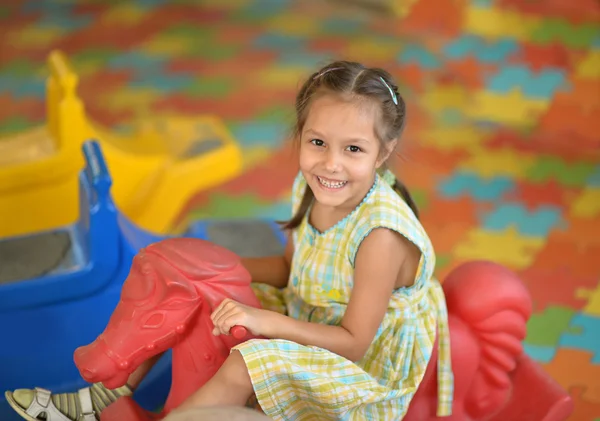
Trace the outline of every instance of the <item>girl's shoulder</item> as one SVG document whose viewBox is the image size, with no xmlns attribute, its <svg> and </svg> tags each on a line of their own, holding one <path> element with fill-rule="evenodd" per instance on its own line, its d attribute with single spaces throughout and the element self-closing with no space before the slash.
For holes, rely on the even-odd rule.
<svg viewBox="0 0 600 421">
<path fill-rule="evenodd" d="M 376 228 L 386 228 L 399 233 L 417 246 L 423 254 L 432 255 L 434 251 L 430 240 L 422 224 L 402 197 L 395 191 L 390 183 L 379 175 L 370 195 L 354 218 L 350 242 L 351 261 L 353 261 L 358 248 L 366 236 Z"/>
</svg>

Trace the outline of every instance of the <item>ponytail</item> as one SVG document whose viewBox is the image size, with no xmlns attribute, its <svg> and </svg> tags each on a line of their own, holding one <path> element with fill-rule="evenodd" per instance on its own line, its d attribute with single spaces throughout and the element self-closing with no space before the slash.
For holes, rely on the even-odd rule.
<svg viewBox="0 0 600 421">
<path fill-rule="evenodd" d="M 307 185 L 306 185 L 304 193 L 298 209 L 294 215 L 289 221 L 285 222 L 279 222 L 284 230 L 292 230 L 298 227 L 302 222 L 314 198 L 314 194 L 311 188 Z"/>
<path fill-rule="evenodd" d="M 403 199 L 407 204 L 413 212 L 415 216 L 419 219 L 419 212 L 417 206 L 405 185 L 401 181 L 396 179 L 392 187 Z"/>
</svg>

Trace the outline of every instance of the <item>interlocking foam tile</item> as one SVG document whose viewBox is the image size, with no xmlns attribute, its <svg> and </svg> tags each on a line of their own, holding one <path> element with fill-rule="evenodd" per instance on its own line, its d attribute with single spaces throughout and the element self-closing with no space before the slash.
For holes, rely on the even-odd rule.
<svg viewBox="0 0 600 421">
<path fill-rule="evenodd" d="M 549 363 L 543 365 L 547 372 L 565 388 L 569 390 L 573 387 L 580 387 L 585 385 L 585 390 L 582 395 L 585 400 L 597 403 L 600 403 L 600 365 L 590 363 L 592 354 L 584 351 L 564 348 L 559 348 L 553 360 Z"/>
<path fill-rule="evenodd" d="M 435 28 L 435 32 L 447 36 L 456 36 L 460 33 L 463 22 L 463 17 L 464 11 L 460 1 L 454 0 L 441 2 L 434 0 L 420 0 L 412 5 L 409 15 L 402 21 L 399 29 L 404 33 L 411 34 L 431 34 L 432 27 Z"/>
<path fill-rule="evenodd" d="M 496 39 L 504 37 L 514 38 L 520 41 L 527 41 L 541 24 L 541 19 L 536 16 L 528 16 L 509 9 L 504 10 L 496 8 L 470 7 L 465 10 L 464 30 L 469 33 L 475 34 L 488 39 Z"/>
<path fill-rule="evenodd" d="M 514 183 L 510 178 L 504 177 L 495 177 L 487 179 L 482 178 L 477 174 L 470 172 L 461 171 L 454 174 L 441 182 L 439 188 L 442 195 L 449 198 L 457 198 L 464 194 L 472 197 L 479 201 L 491 201 L 500 199 L 506 193 L 514 189 Z"/>
<path fill-rule="evenodd" d="M 42 120 L 46 113 L 45 104 L 31 97 L 21 98 L 16 98 L 7 94 L 0 94 L 0 122 L 2 118 L 10 118 L 16 124 L 23 119 L 26 121 L 34 122 L 42 121 Z"/>
<path fill-rule="evenodd" d="M 542 20 L 535 28 L 531 34 L 530 40 L 537 43 L 543 43 L 555 41 L 559 41 L 572 48 L 585 48 L 591 46 L 597 34 L 597 24 L 591 23 L 586 23 L 578 25 L 573 25 L 562 19 L 555 19 L 551 18 Z"/>
<path fill-rule="evenodd" d="M 486 143 L 486 147 L 491 151 L 509 148 L 519 152 L 524 152 L 541 156 L 547 155 L 552 156 L 558 156 L 567 162 L 571 162 L 581 159 L 588 158 L 595 155 L 598 147 L 600 147 L 600 139 L 587 138 L 583 138 L 573 135 L 567 136 L 553 132 L 541 131 L 528 135 L 526 133 L 520 134 L 514 131 L 506 130 L 501 129 L 492 134 L 490 140 Z M 574 143 L 578 147 L 573 147 Z"/>
<path fill-rule="evenodd" d="M 0 92 L 4 92 L 9 94 L 18 99 L 26 97 L 32 97 L 43 98 L 45 94 L 45 82 L 43 78 L 39 77 L 29 79 L 27 83 L 15 83 L 15 77 L 6 76 L 0 75 Z"/>
<path fill-rule="evenodd" d="M 563 307 L 549 307 L 540 313 L 533 313 L 527 324 L 528 335 L 524 343 L 526 347 L 526 352 L 535 359 L 539 361 L 547 362 L 551 361 L 558 347 L 559 341 L 564 330 L 568 329 L 570 323 L 575 315 L 575 311 L 569 308 Z"/>
<path fill-rule="evenodd" d="M 363 38 L 350 40 L 348 44 L 341 54 L 349 60 L 361 61 L 361 56 L 364 60 L 373 61 L 374 63 L 383 62 L 388 63 L 396 57 L 399 49 L 398 44 L 395 40 L 388 38 L 366 36 Z"/>
<path fill-rule="evenodd" d="M 600 164 L 597 164 L 594 171 L 587 180 L 587 185 L 589 186 L 596 187 L 600 187 Z"/>
<path fill-rule="evenodd" d="M 536 159 L 533 155 L 515 151 L 507 148 L 487 151 L 483 150 L 473 155 L 458 165 L 459 168 L 465 171 L 477 173 L 483 178 L 488 178 L 501 176 L 505 176 L 517 180 L 525 178 L 536 161 Z"/>
<path fill-rule="evenodd" d="M 342 17 L 336 16 L 325 16 L 319 21 L 320 29 L 320 33 L 327 36 L 340 35 L 350 36 L 362 30 L 365 23 L 363 19 L 359 19 L 346 16 Z"/>
<path fill-rule="evenodd" d="M 591 360 L 592 364 L 600 364 L 600 337 L 597 333 L 600 329 L 600 317 L 592 316 L 580 313 L 575 315 L 570 321 L 568 332 L 563 333 L 558 343 L 562 347 L 588 351 L 594 354 Z"/>
<path fill-rule="evenodd" d="M 254 78 L 254 82 L 260 86 L 272 88 L 278 87 L 285 88 L 292 86 L 298 86 L 308 77 L 309 73 L 307 68 L 303 66 L 288 66 L 275 69 L 270 69 L 258 72 Z"/>
<path fill-rule="evenodd" d="M 577 78 L 570 81 L 571 89 L 567 92 L 558 92 L 555 97 L 555 101 L 565 104 L 574 105 L 580 108 L 583 115 L 591 114 L 600 103 L 598 99 L 598 95 L 600 92 L 600 71 L 597 79 L 587 78 Z M 600 66 L 600 61 L 597 65 Z"/>
<path fill-rule="evenodd" d="M 244 122 L 234 123 L 228 127 L 242 147 L 266 146 L 270 148 L 275 148 L 279 146 L 282 139 L 288 135 L 291 128 L 281 122 L 273 121 L 246 121 Z"/>
<path fill-rule="evenodd" d="M 428 231 L 428 234 L 432 240 L 437 251 L 443 254 L 451 252 L 456 244 L 467 236 L 468 233 L 477 222 L 479 213 L 483 212 L 489 208 L 486 204 L 476 203 L 471 197 L 462 197 L 459 199 L 443 199 L 435 196 L 428 199 L 427 206 L 420 206 L 421 215 L 420 219 Z M 440 223 L 440 215 L 447 217 L 447 223 Z"/>
<path fill-rule="evenodd" d="M 509 62 L 521 63 L 525 62 L 532 71 L 536 73 L 547 67 L 555 69 L 564 69 L 570 72 L 575 65 L 575 55 L 565 46 L 556 42 L 542 45 L 534 43 L 524 42 L 521 46 L 520 54 L 516 54 Z M 568 74 L 566 79 L 569 79 Z"/>
<path fill-rule="evenodd" d="M 47 47 L 62 37 L 65 32 L 64 30 L 57 26 L 45 27 L 32 26 L 6 35 L 6 42 L 11 44 L 13 47 L 26 49 L 32 47 Z"/>
<path fill-rule="evenodd" d="M 581 288 L 576 291 L 576 295 L 578 298 L 587 300 L 587 304 L 584 306 L 583 311 L 586 314 L 591 316 L 600 317 L 600 283 L 599 281 L 595 288 L 596 289 L 587 289 Z"/>
<path fill-rule="evenodd" d="M 565 162 L 559 158 L 554 156 L 540 156 L 528 170 L 527 179 L 533 182 L 544 182 L 550 179 L 555 179 L 566 186 L 573 186 L 577 187 L 584 186 L 587 179 L 595 169 L 594 163 L 588 162 L 576 161 L 572 163 Z"/>
<path fill-rule="evenodd" d="M 444 51 L 445 56 L 451 59 L 461 59 L 470 56 L 475 57 L 479 62 L 488 63 L 495 63 L 500 64 L 508 60 L 514 54 L 519 51 L 520 46 L 513 39 L 507 38 L 502 38 L 498 40 L 486 40 L 480 37 L 472 35 L 463 35 L 445 46 Z"/>
<path fill-rule="evenodd" d="M 591 109 L 582 109 L 577 104 L 563 103 L 557 101 L 553 101 L 547 111 L 540 119 L 540 125 L 544 130 L 558 132 L 564 136 L 587 137 L 597 129 L 598 125 L 597 121 L 600 116 L 600 105 Z M 595 145 L 599 144 L 596 136 L 594 143 Z"/>
<path fill-rule="evenodd" d="M 569 215 L 568 230 L 561 233 L 562 235 L 559 239 L 570 240 L 575 242 L 579 242 L 580 246 L 585 245 L 585 247 L 596 246 L 600 245 L 600 225 L 597 218 L 594 217 L 590 218 L 574 218 Z"/>
<path fill-rule="evenodd" d="M 451 78 L 457 82 L 470 89 L 481 89 L 484 87 L 485 79 L 488 75 L 493 74 L 494 69 L 492 65 L 479 62 L 475 57 L 467 57 L 460 60 L 452 60 L 445 63 L 444 68 Z"/>
<path fill-rule="evenodd" d="M 82 82 L 87 83 L 90 78 L 94 77 L 97 73 L 105 71 L 106 62 L 110 59 L 119 54 L 119 51 L 113 48 L 104 48 L 89 48 L 74 54 L 69 54 L 68 58 L 72 67 L 79 77 L 80 83 Z M 48 69 L 43 69 L 44 75 L 48 73 Z M 128 70 L 123 70 L 124 73 L 128 73 Z"/>
<path fill-rule="evenodd" d="M 113 71 L 107 70 L 93 73 L 80 82 L 78 86 L 78 92 L 82 100 L 86 102 L 93 99 L 100 99 L 99 96 L 104 98 L 110 90 L 114 90 L 118 98 L 120 90 L 118 89 L 125 89 L 127 83 L 131 80 L 133 72 L 126 69 Z"/>
<path fill-rule="evenodd" d="M 434 69 L 440 66 L 440 62 L 438 58 L 427 49 L 420 45 L 415 43 L 404 46 L 398 57 L 398 61 L 404 64 L 408 64 L 413 63 L 423 69 Z"/>
<path fill-rule="evenodd" d="M 438 89 L 425 92 L 421 100 L 421 103 L 424 108 L 431 112 L 439 112 L 448 108 L 462 109 L 468 101 L 467 90 L 458 83 L 453 83 L 438 87 Z"/>
<path fill-rule="evenodd" d="M 550 306 L 562 306 L 574 310 L 582 310 L 591 305 L 585 303 L 589 296 L 592 302 L 594 292 L 592 290 L 598 281 L 596 276 L 589 274 L 583 276 L 578 274 L 566 267 L 543 269 L 533 265 L 521 271 L 520 270 L 519 275 L 527 287 L 532 296 L 534 311 L 538 312 L 546 310 Z M 574 294 L 572 284 L 576 284 L 583 288 L 590 288 L 588 289 L 582 289 Z"/>
<path fill-rule="evenodd" d="M 303 15 L 305 16 L 286 13 L 275 16 L 274 18 L 270 19 L 265 29 L 276 32 L 282 32 L 288 35 L 292 35 L 307 36 L 312 34 L 319 28 L 319 22 L 314 20 L 311 16 Z"/>
<path fill-rule="evenodd" d="M 478 91 L 473 94 L 473 100 L 465 110 L 465 114 L 469 117 L 476 120 L 486 122 L 494 122 L 518 127 L 531 125 L 531 121 L 535 121 L 538 117 L 546 111 L 550 105 L 548 101 L 543 99 L 529 99 L 518 89 L 513 89 L 509 93 L 501 94 L 485 91 Z"/>
<path fill-rule="evenodd" d="M 245 194 L 238 196 L 225 196 L 215 193 L 203 208 L 195 210 L 192 215 L 196 219 L 203 219 L 218 215 L 220 219 L 228 219 L 259 218 L 267 218 L 279 220 L 284 220 L 290 217 L 291 211 L 291 206 L 288 201 L 275 203 L 271 201 L 261 201 L 252 194 Z"/>
<path fill-rule="evenodd" d="M 545 183 L 534 183 L 522 180 L 515 185 L 515 190 L 506 195 L 506 199 L 512 201 L 518 201 L 527 209 L 535 209 L 541 205 L 549 205 L 561 209 L 571 204 L 572 198 L 577 194 L 575 189 L 568 189 L 556 182 L 556 180 L 549 180 Z"/>
<path fill-rule="evenodd" d="M 570 388 L 569 393 L 573 399 L 575 404 L 575 410 L 569 418 L 569 421 L 600 421 L 599 413 L 600 415 L 600 402 L 594 402 L 586 399 L 582 396 L 586 390 L 585 386 L 580 385 Z"/>
<path fill-rule="evenodd" d="M 600 75 L 600 50 L 596 49 L 589 51 L 587 55 L 581 60 L 577 66 L 575 76 L 577 78 L 586 78 L 597 79 Z"/>
<path fill-rule="evenodd" d="M 123 25 L 135 24 L 142 20 L 149 11 L 139 4 L 129 4 L 121 3 L 123 4 L 116 5 L 107 10 L 101 17 L 101 19 L 105 24 L 110 25 L 112 24 Z"/>
<path fill-rule="evenodd" d="M 497 0 L 497 5 L 517 10 L 523 13 L 534 15 L 539 15 L 556 18 L 565 19 L 573 23 L 577 23 L 598 21 L 600 17 L 600 8 L 598 8 L 598 3 L 594 0 L 580 0 L 576 2 L 561 0 L 546 0 L 542 2 L 527 2 L 520 0 Z"/>
<path fill-rule="evenodd" d="M 593 218 L 600 217 L 600 188 L 585 188 L 579 196 L 575 200 L 571 209 L 571 215 L 576 218 Z"/>
<path fill-rule="evenodd" d="M 519 233 L 525 236 L 542 237 L 546 237 L 551 229 L 560 225 L 562 220 L 561 209 L 556 207 L 548 206 L 540 206 L 534 210 L 528 209 L 517 203 L 508 203 L 500 205 L 490 212 L 482 216 L 482 227 L 490 231 L 501 231 L 509 227 L 515 227 Z"/>
<path fill-rule="evenodd" d="M 513 226 L 501 232 L 492 232 L 481 229 L 475 229 L 470 232 L 466 239 L 456 244 L 453 254 L 456 258 L 473 260 L 482 259 L 488 259 L 518 270 L 527 267 L 531 264 L 539 250 L 543 247 L 546 240 L 542 237 L 524 236 L 520 235 Z"/>
<path fill-rule="evenodd" d="M 546 69 L 536 73 L 530 71 L 528 67 L 523 65 L 517 66 L 504 66 L 495 74 L 489 78 L 486 84 L 486 89 L 493 93 L 507 94 L 517 88 L 521 91 L 524 97 L 539 99 L 549 99 L 553 96 L 557 89 L 561 88 L 565 82 L 565 75 L 563 71 L 556 69 Z"/>
<path fill-rule="evenodd" d="M 559 270 L 567 268 L 578 277 L 586 277 L 593 276 L 597 277 L 600 272 L 600 244 L 586 244 L 585 240 L 581 238 L 571 238 L 568 232 L 568 238 L 565 238 L 565 234 L 557 230 L 550 233 L 545 244 L 541 248 L 535 257 L 534 263 L 538 268 L 546 270 Z"/>
<path fill-rule="evenodd" d="M 32 124 L 32 121 L 23 116 L 17 116 L 13 117 L 3 118 L 0 124 L 0 136 L 17 133 L 23 130 L 30 128 Z"/>
<path fill-rule="evenodd" d="M 457 125 L 453 126 L 445 127 L 434 126 L 421 131 L 419 137 L 419 141 L 423 144 L 441 151 L 462 151 L 469 152 L 464 154 L 465 158 L 470 153 L 475 153 L 481 151 L 483 146 L 487 143 L 489 135 L 485 132 L 472 125 Z M 439 95 L 432 94 L 422 100 L 433 103 L 438 102 Z M 441 94 L 442 100 L 439 101 L 443 103 L 443 97 L 449 93 L 443 90 Z M 453 165 L 457 164 L 460 161 L 455 161 Z"/>
<path fill-rule="evenodd" d="M 109 95 L 97 95 L 105 101 L 107 106 L 114 110 L 138 110 L 142 111 L 157 100 L 161 96 L 161 92 L 157 90 L 146 88 L 139 89 L 131 88 L 126 88 Z"/>
</svg>

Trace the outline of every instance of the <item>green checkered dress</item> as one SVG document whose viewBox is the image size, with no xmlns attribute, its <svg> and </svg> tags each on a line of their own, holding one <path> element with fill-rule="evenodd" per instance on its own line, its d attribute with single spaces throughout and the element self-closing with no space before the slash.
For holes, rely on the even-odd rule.
<svg viewBox="0 0 600 421">
<path fill-rule="evenodd" d="M 387 312 L 368 351 L 360 361 L 353 362 L 327 350 L 278 339 L 254 339 L 237 346 L 247 365 L 257 399 L 263 411 L 275 420 L 399 420 L 404 416 L 424 374 L 431 356 L 437 333 L 439 350 L 438 373 L 438 416 L 448 415 L 451 411 L 453 387 L 447 314 L 443 292 L 439 283 L 432 276 L 436 259 L 432 245 L 422 226 L 404 201 L 391 187 L 392 174 L 377 175 L 374 185 L 354 211 L 334 226 L 322 233 L 313 228 L 306 217 L 293 234 L 295 248 L 289 283 L 286 289 L 279 290 L 264 284 L 252 284 L 264 307 L 283 313 L 300 320 L 336 325 L 340 324 L 352 291 L 355 255 L 362 240 L 375 228 L 383 227 L 399 232 L 420 248 L 422 255 L 414 286 L 395 290 L 390 300 Z M 307 184 L 300 173 L 294 182 L 292 204 L 295 213 Z"/>
</svg>

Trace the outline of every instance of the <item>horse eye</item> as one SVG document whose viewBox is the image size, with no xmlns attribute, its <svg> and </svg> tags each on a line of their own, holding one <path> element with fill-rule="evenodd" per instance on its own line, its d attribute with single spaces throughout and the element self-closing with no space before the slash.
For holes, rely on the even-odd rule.
<svg viewBox="0 0 600 421">
<path fill-rule="evenodd" d="M 160 312 L 161 313 L 154 313 L 147 317 L 145 321 L 142 325 L 141 327 L 144 328 L 150 329 L 155 328 L 159 328 L 163 324 L 165 320 L 165 316 L 164 313 Z"/>
</svg>

